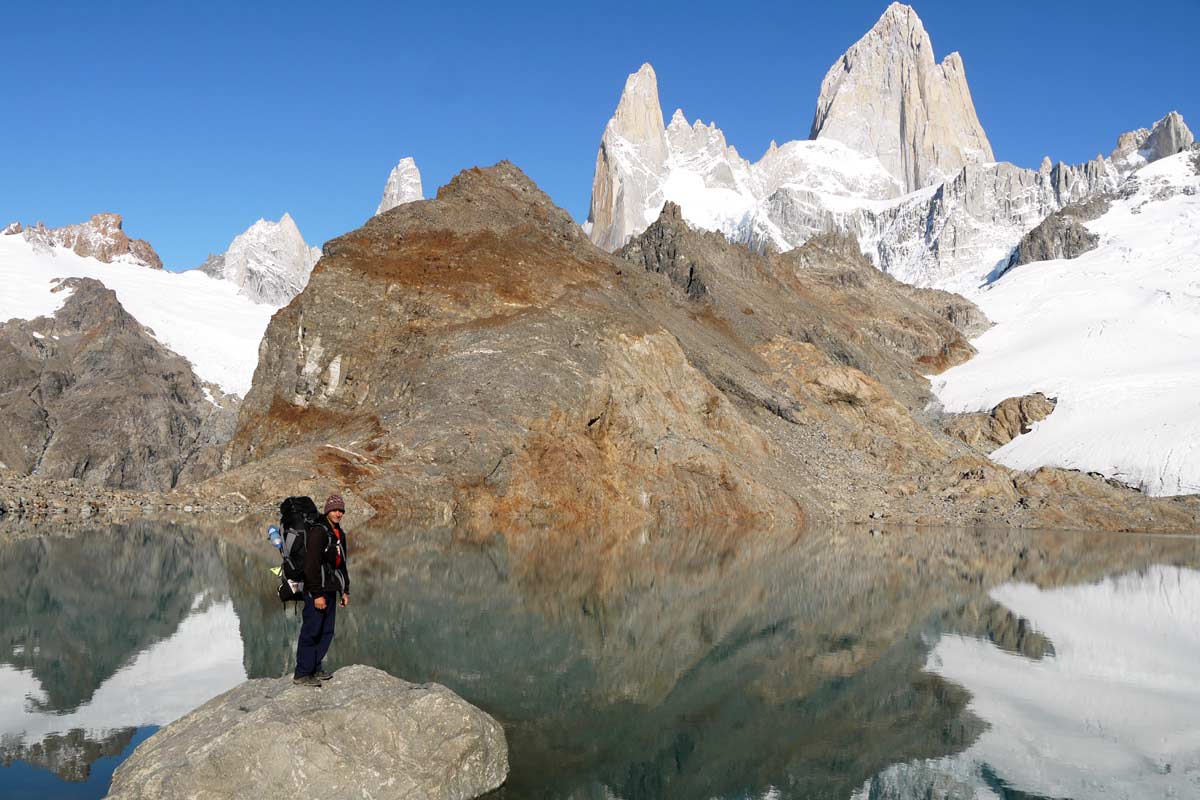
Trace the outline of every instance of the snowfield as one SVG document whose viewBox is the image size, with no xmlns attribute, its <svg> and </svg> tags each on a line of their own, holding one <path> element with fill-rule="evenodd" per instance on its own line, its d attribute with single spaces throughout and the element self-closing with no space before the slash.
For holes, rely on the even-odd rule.
<svg viewBox="0 0 1200 800">
<path fill-rule="evenodd" d="M 224 392 L 244 396 L 249 389 L 258 358 L 258 346 L 276 306 L 257 304 L 238 293 L 237 285 L 193 271 L 174 273 L 126 263 L 103 263 L 93 258 L 84 258 L 65 248 L 36 248 L 19 235 L 0 236 L 0 320 L 29 319 L 52 314 L 67 300 L 67 292 L 52 293 L 55 280 L 71 277 L 93 277 L 115 292 L 123 307 L 143 325 L 151 329 L 157 341 L 190 361 L 199 379 L 217 384 Z"/>
<path fill-rule="evenodd" d="M 1195 666 L 1200 657 L 1200 570 L 1161 566 L 1088 585 L 1050 589 L 1024 584 L 1011 584 L 995 588 L 990 597 L 1029 622 L 1052 643 L 1054 652 L 1037 661 L 1001 649 L 987 640 L 955 635 L 941 636 L 928 658 L 926 669 L 970 691 L 969 711 L 987 723 L 987 730 L 965 751 L 955 756 L 892 766 L 873 780 L 885 787 L 955 786 L 963 797 L 998 798 L 996 783 L 1034 796 L 1113 799 L 1200 797 L 1200 681 Z M 852 797 L 901 796 L 869 793 L 870 781 Z"/>
<path fill-rule="evenodd" d="M 1158 496 L 1200 492 L 1200 182 L 1186 152 L 1151 164 L 1135 173 L 1136 192 L 1113 203 L 1110 211 L 1086 227 L 1101 237 L 1098 248 L 1075 259 L 1031 263 L 1012 270 L 991 285 L 943 285 L 974 300 L 996 325 L 973 342 L 979 355 L 931 380 L 935 394 L 949 412 L 987 411 L 1006 398 L 1040 391 L 1059 400 L 1054 414 L 991 455 L 997 461 L 1016 470 L 1050 466 L 1098 472 Z"/>
</svg>

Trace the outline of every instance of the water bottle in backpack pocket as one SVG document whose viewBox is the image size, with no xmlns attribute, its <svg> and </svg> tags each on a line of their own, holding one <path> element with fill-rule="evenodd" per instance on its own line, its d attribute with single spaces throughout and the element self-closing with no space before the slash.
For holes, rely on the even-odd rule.
<svg viewBox="0 0 1200 800">
<path fill-rule="evenodd" d="M 304 574 L 307 532 L 309 527 L 319 521 L 320 514 L 313 500 L 305 495 L 286 498 L 280 505 L 280 527 L 282 534 L 282 540 L 280 545 L 281 563 L 280 567 L 271 571 L 281 577 L 277 593 L 282 602 L 303 600 Z"/>
</svg>

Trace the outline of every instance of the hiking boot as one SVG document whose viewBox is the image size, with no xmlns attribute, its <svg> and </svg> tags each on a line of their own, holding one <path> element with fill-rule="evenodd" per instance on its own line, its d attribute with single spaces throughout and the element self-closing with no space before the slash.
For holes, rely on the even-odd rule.
<svg viewBox="0 0 1200 800">
<path fill-rule="evenodd" d="M 320 670 L 313 674 L 313 676 L 321 681 L 326 681 L 330 680 L 334 677 L 331 673 Z"/>
<path fill-rule="evenodd" d="M 320 687 L 321 683 L 320 679 L 315 675 L 307 675 L 303 676 L 293 676 L 293 683 L 297 685 L 315 687 Z"/>
</svg>

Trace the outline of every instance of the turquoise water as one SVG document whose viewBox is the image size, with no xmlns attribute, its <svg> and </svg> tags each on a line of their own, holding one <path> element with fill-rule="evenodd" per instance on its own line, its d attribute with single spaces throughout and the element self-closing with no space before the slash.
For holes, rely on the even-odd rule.
<svg viewBox="0 0 1200 800">
<path fill-rule="evenodd" d="M 1190 720 L 1200 718 L 1199 559 L 1195 540 L 1058 534 L 895 532 L 873 535 L 866 531 L 744 534 L 705 530 L 562 539 L 546 533 L 470 544 L 438 531 L 356 537 L 353 603 L 339 618 L 328 667 L 365 662 L 412 681 L 443 683 L 500 719 L 507 731 L 513 771 L 496 798 L 621 798 L 1200 797 L 1200 744 Z M 146 523 L 82 533 L 0 540 L 0 573 L 10 605 L 0 624 L 0 797 L 102 798 L 117 763 L 151 732 L 246 678 L 289 673 L 299 619 L 273 597 L 272 552 L 255 525 L 213 532 Z"/>
</svg>

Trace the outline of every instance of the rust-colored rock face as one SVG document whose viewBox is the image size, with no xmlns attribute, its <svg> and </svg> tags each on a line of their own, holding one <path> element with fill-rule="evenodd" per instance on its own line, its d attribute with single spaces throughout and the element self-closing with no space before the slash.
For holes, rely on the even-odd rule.
<svg viewBox="0 0 1200 800">
<path fill-rule="evenodd" d="M 787 254 L 762 256 L 687 226 L 675 207 L 615 256 L 604 253 L 514 165 L 503 164 L 461 173 L 432 200 L 406 204 L 327 244 L 306 289 L 272 319 L 226 460 L 231 471 L 209 482 L 205 490 L 271 497 L 341 488 L 352 503 L 382 515 L 513 531 L 535 527 L 682 525 L 716 521 L 741 525 L 795 525 L 812 518 L 828 519 L 1178 529 L 1196 524 L 1194 504 L 1158 502 L 1080 474 L 1013 474 L 943 430 L 923 376 L 960 362 L 974 353 L 966 339 L 987 324 L 976 308 L 958 296 L 906 286 L 873 269 L 850 240 L 822 236 Z"/>
</svg>

